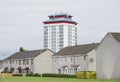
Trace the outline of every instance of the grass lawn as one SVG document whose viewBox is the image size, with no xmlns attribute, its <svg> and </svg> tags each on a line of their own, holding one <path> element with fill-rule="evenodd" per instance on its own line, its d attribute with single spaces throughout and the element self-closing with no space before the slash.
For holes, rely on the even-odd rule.
<svg viewBox="0 0 120 82">
<path fill-rule="evenodd" d="M 41 77 L 43 78 L 39 77 L 6 77 L 4 78 L 0 77 L 0 82 L 120 82 L 120 80 L 97 80 L 93 79 L 89 80 L 85 79 L 80 79 L 66 78 L 53 78 Z"/>
</svg>

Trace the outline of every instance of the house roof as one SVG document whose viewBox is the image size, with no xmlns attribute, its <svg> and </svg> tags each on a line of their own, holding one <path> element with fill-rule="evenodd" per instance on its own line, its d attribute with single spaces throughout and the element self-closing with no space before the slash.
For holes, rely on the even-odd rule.
<svg viewBox="0 0 120 82">
<path fill-rule="evenodd" d="M 120 33 L 116 32 L 111 32 L 110 34 L 119 42 L 120 42 Z"/>
<path fill-rule="evenodd" d="M 0 66 L 3 62 L 2 59 L 1 61 L 0 59 Z"/>
<path fill-rule="evenodd" d="M 34 58 L 47 50 L 49 49 L 42 49 L 40 50 L 35 50 L 27 51 L 19 52 L 15 53 L 7 58 L 5 59 L 19 59 L 30 58 Z"/>
<path fill-rule="evenodd" d="M 63 55 L 72 55 L 81 54 L 82 55 L 88 53 L 97 47 L 99 43 L 94 43 L 90 44 L 86 44 L 82 45 L 72 46 L 66 47 L 61 50 L 55 54 L 54 55 L 54 56 Z"/>
<path fill-rule="evenodd" d="M 63 12 L 58 12 L 60 13 L 56 13 L 49 16 L 49 17 L 52 16 L 64 16 L 62 15 L 68 16 L 72 16 L 70 14 Z"/>
<path fill-rule="evenodd" d="M 77 23 L 71 19 L 65 18 L 56 18 L 54 19 L 50 19 L 46 21 L 44 21 L 44 23 L 47 22 L 74 22 L 76 25 Z"/>
</svg>

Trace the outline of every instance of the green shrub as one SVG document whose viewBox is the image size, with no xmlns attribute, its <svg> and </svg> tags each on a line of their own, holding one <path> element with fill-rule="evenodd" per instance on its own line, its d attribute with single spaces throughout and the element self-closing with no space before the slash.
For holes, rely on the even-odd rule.
<svg viewBox="0 0 120 82">
<path fill-rule="evenodd" d="M 87 71 L 85 75 L 85 79 L 91 79 L 91 72 L 89 72 Z"/>
<path fill-rule="evenodd" d="M 77 78 L 81 78 L 81 73 L 79 72 L 81 71 L 77 72 L 76 76 Z"/>
<path fill-rule="evenodd" d="M 78 71 L 76 75 L 78 77 L 76 78 L 85 79 L 96 79 L 96 72 L 94 71 Z"/>
<path fill-rule="evenodd" d="M 31 73 L 30 74 L 26 74 L 26 76 L 35 76 L 35 74 Z"/>
<path fill-rule="evenodd" d="M 36 73 L 35 76 L 37 77 L 38 76 L 39 78 L 40 74 Z"/>
<path fill-rule="evenodd" d="M 76 78 L 76 75 L 72 75 L 64 74 L 57 74 L 49 73 L 45 73 L 43 74 L 42 75 L 42 77 L 53 77 L 66 78 Z M 41 74 L 35 73 L 37 74 L 34 74 L 30 73 L 32 74 L 28 74 L 25 76 L 29 76 L 40 77 L 41 75 Z"/>
<path fill-rule="evenodd" d="M 23 76 L 23 74 L 12 74 L 12 76 Z"/>
<path fill-rule="evenodd" d="M 43 76 L 41 77 L 53 77 L 66 78 L 76 78 L 76 75 L 72 75 L 64 74 L 55 74 L 49 73 L 45 73 L 41 75 Z"/>
<path fill-rule="evenodd" d="M 85 73 L 86 72 L 82 71 L 80 73 L 80 78 L 83 79 L 85 78 Z"/>
<path fill-rule="evenodd" d="M 8 71 L 9 70 L 5 70 L 0 73 L 12 73 Z"/>
<path fill-rule="evenodd" d="M 36 74 L 31 73 L 26 75 L 27 76 L 31 76 L 36 77 L 40 77 L 40 74 L 36 73 Z"/>
<path fill-rule="evenodd" d="M 91 71 L 91 77 L 92 79 L 96 79 L 96 72 L 95 71 Z"/>
</svg>

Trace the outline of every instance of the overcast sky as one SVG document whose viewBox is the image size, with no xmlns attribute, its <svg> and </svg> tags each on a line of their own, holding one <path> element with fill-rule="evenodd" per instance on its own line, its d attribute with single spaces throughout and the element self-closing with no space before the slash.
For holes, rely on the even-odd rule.
<svg viewBox="0 0 120 82">
<path fill-rule="evenodd" d="M 43 24 L 42 22 L 48 19 L 48 15 L 49 15 L 61 12 L 65 12 L 72 15 L 73 16 L 73 20 L 77 22 L 78 24 L 78 44 L 97 42 L 100 42 L 107 32 L 120 32 L 120 0 L 0 0 L 0 54 L 2 59 L 2 54 L 9 55 L 19 50 L 19 47 L 22 47 L 29 50 L 39 49 L 43 48 Z"/>
</svg>

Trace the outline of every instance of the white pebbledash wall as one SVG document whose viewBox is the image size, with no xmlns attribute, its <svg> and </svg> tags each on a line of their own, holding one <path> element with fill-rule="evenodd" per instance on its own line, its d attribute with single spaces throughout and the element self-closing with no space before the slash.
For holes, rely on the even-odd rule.
<svg viewBox="0 0 120 82">
<path fill-rule="evenodd" d="M 96 65 L 97 69 L 96 67 L 97 73 L 97 79 L 103 79 L 101 80 L 108 79 L 120 79 L 120 44 L 116 39 L 115 40 L 113 36 L 110 36 L 112 35 L 108 33 L 103 40 L 97 49 L 96 53 L 97 55 L 97 64 L 96 62 L 97 67 Z"/>
<path fill-rule="evenodd" d="M 81 56 L 81 54 L 71 55 L 55 56 L 53 56 L 53 62 L 52 60 L 53 64 L 53 73 L 58 73 L 58 69 L 61 69 L 61 67 L 67 65 L 67 66 L 74 65 L 80 65 L 77 69 L 77 71 L 96 71 L 96 52 L 97 51 L 93 50 L 92 51 L 86 54 L 82 54 Z M 68 68 L 69 72 L 71 72 L 67 74 L 74 74 L 73 70 L 69 70 L 71 68 Z M 84 55 L 88 55 L 86 57 L 86 60 L 84 60 Z M 90 59 L 93 58 L 93 62 L 90 62 Z M 73 60 L 74 61 L 71 61 L 71 57 Z M 79 59 L 76 58 L 77 56 L 78 58 Z M 63 72 L 62 72 L 63 74 L 65 73 Z"/>
<path fill-rule="evenodd" d="M 96 50 L 94 48 L 94 50 L 88 53 L 88 71 L 96 71 Z M 92 60 L 92 61 L 91 62 L 91 60 Z"/>
<path fill-rule="evenodd" d="M 46 51 L 40 55 L 37 56 L 34 60 L 34 65 L 35 65 L 33 69 L 33 72 L 36 73 L 42 74 L 43 73 L 52 73 L 52 58 L 53 52 L 52 52 L 48 50 Z"/>
</svg>

